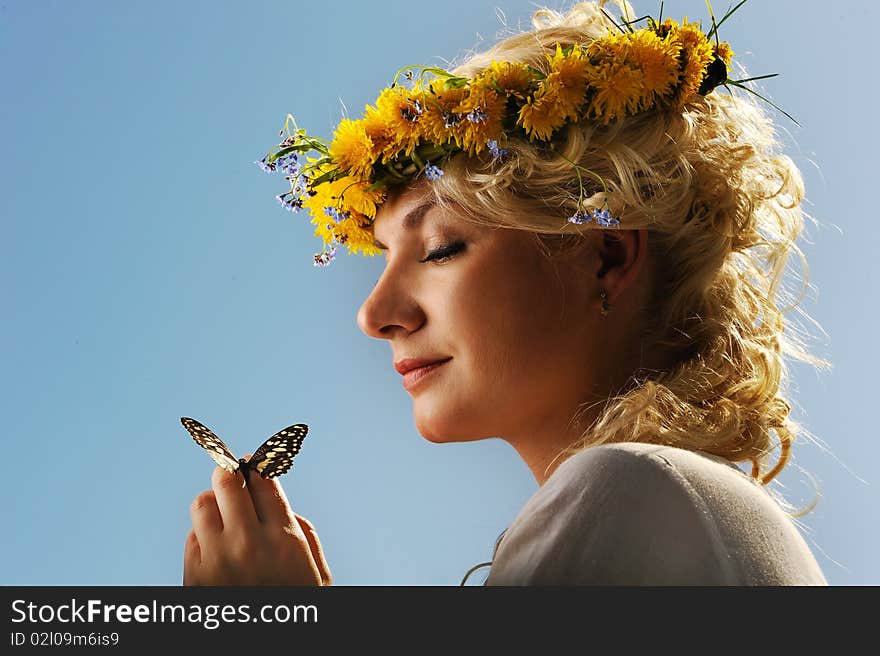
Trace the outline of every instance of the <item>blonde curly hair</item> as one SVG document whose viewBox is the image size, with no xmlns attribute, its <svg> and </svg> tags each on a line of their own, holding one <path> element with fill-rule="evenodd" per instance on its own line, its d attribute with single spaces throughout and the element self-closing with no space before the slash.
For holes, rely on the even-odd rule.
<svg viewBox="0 0 880 656">
<path fill-rule="evenodd" d="M 781 152 L 772 122 L 761 103 L 745 92 L 734 95 L 717 90 L 688 104 L 683 111 L 654 110 L 604 126 L 586 122 L 569 125 L 554 137 L 554 149 L 511 138 L 506 158 L 456 156 L 446 163 L 444 176 L 430 185 L 438 204 L 473 223 L 529 230 L 548 257 L 575 255 L 585 242 L 582 230 L 602 229 L 594 223 L 581 226 L 559 220 L 578 209 L 579 188 L 572 161 L 598 173 L 607 183 L 612 210 L 625 229 L 648 229 L 655 275 L 649 304 L 642 311 L 644 347 L 669 353 L 674 367 L 637 370 L 619 394 L 602 401 L 604 408 L 591 426 L 578 426 L 581 438 L 561 455 L 604 443 L 629 441 L 662 444 L 711 453 L 734 462 L 750 461 L 754 482 L 765 486 L 786 466 L 796 434 L 810 434 L 790 417 L 786 355 L 825 369 L 830 362 L 811 356 L 785 316 L 801 302 L 803 293 L 787 308 L 778 304 L 786 295 L 782 280 L 790 252 L 807 262 L 796 242 L 805 224 L 803 177 L 792 159 Z M 556 44 L 587 43 L 615 28 L 603 10 L 604 1 L 579 3 L 563 13 L 544 8 L 532 14 L 533 31 L 511 35 L 487 51 L 470 55 L 453 73 L 471 78 L 496 60 L 524 62 L 545 72 Z M 600 184 L 585 178 L 589 199 L 598 208 L 606 197 Z M 637 16 L 629 3 L 618 4 L 628 17 Z M 776 464 L 769 461 L 776 446 L 781 450 Z M 585 404 L 571 421 L 578 422 Z"/>
</svg>

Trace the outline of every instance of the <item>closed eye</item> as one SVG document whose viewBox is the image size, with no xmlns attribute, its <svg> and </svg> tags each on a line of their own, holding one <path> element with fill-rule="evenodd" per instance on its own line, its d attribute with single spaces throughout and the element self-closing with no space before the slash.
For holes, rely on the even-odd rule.
<svg viewBox="0 0 880 656">
<path fill-rule="evenodd" d="M 425 263 L 430 261 L 441 262 L 445 261 L 464 249 L 465 243 L 460 241 L 458 242 L 454 242 L 444 245 L 428 254 L 428 256 L 420 262 Z"/>
</svg>

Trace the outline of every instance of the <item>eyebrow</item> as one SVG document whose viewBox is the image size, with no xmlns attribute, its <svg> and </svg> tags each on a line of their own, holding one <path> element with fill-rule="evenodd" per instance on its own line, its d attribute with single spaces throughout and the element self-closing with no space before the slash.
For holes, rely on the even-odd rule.
<svg viewBox="0 0 880 656">
<path fill-rule="evenodd" d="M 436 200 L 432 198 L 424 201 L 409 211 L 404 217 L 402 224 L 404 229 L 409 230 L 415 229 L 421 224 L 424 217 L 427 212 L 436 205 Z M 375 239 L 373 245 L 381 250 L 387 250 L 387 246 Z"/>
</svg>

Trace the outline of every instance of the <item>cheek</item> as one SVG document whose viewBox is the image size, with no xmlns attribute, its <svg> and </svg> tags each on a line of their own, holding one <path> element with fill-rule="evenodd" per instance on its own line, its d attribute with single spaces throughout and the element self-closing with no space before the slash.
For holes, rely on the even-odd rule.
<svg viewBox="0 0 880 656">
<path fill-rule="evenodd" d="M 570 319 L 562 317 L 563 305 L 568 306 L 574 299 L 565 298 L 559 281 L 532 262 L 524 263 L 513 261 L 482 267 L 467 278 L 451 297 L 456 300 L 447 313 L 449 329 L 455 336 L 458 347 L 466 349 L 472 361 L 474 372 L 487 382 L 497 386 L 528 380 L 566 354 L 567 346 L 563 328 Z"/>
<path fill-rule="evenodd" d="M 489 262 L 487 257 L 481 264 L 470 267 L 438 293 L 434 316 L 436 332 L 455 358 L 451 375 L 429 393 L 422 394 L 415 402 L 415 417 L 420 433 L 430 441 L 471 440 L 504 433 L 525 422 L 530 416 L 545 412 L 547 404 L 567 397 L 582 372 L 580 354 L 571 352 L 578 347 L 578 338 L 566 327 L 581 319 L 574 317 L 572 291 L 565 293 L 558 279 L 524 258 Z"/>
</svg>

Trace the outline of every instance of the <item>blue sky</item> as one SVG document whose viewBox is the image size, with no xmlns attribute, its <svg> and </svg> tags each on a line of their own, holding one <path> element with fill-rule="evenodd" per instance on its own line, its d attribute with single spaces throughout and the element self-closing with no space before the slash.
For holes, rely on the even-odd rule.
<svg viewBox="0 0 880 656">
<path fill-rule="evenodd" d="M 410 398 L 391 366 L 390 347 L 359 332 L 356 311 L 381 271 L 382 260 L 341 255 L 326 271 L 311 266 L 318 245 L 305 218 L 283 211 L 273 196 L 283 191 L 283 178 L 266 175 L 253 163 L 274 145 L 288 111 L 310 132 L 329 137 L 345 106 L 356 117 L 401 66 L 417 63 L 444 65 L 495 42 L 501 10 L 511 28 L 524 27 L 537 4 L 520 0 L 356 3 L 7 0 L 0 5 L 0 126 L 4 155 L 0 163 L 0 265 L 4 311 L 0 317 L 0 402 L 5 469 L 0 550 L 0 584 L 179 585 L 190 501 L 208 485 L 213 463 L 189 438 L 178 418 L 193 416 L 215 430 L 238 455 L 251 451 L 279 428 L 302 421 L 312 427 L 294 467 L 281 481 L 293 506 L 316 525 L 337 584 L 457 584 L 469 566 L 489 559 L 494 541 L 537 487 L 531 474 L 509 445 L 499 440 L 443 445 L 428 443 L 415 431 Z M 812 286 L 802 306 L 826 331 L 804 324 L 817 338 L 811 349 L 835 364 L 827 374 L 793 365 L 794 415 L 828 446 L 800 441 L 776 488 L 797 505 L 810 503 L 814 476 L 823 494 L 816 509 L 799 521 L 830 584 L 878 584 L 878 467 L 871 376 L 877 369 L 876 253 L 878 231 L 873 203 L 876 87 L 870 78 L 874 27 L 880 20 L 877 4 L 750 0 L 720 32 L 752 75 L 780 73 L 760 87 L 802 124 L 775 115 L 786 149 L 805 174 L 808 212 L 820 221 L 803 236 Z M 707 19 L 701 0 L 666 1 L 663 15 Z M 656 14 L 659 4 L 636 2 L 638 12 Z"/>
</svg>

